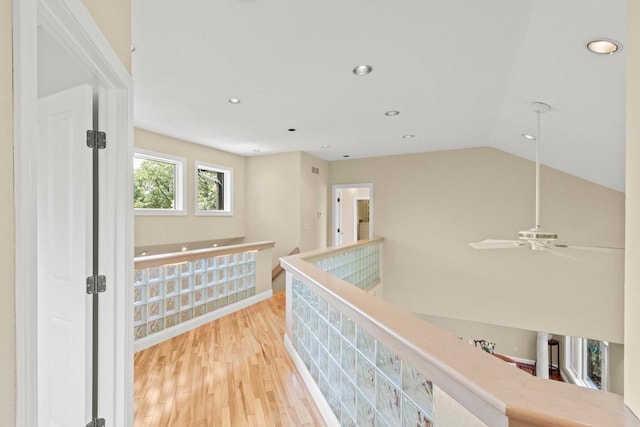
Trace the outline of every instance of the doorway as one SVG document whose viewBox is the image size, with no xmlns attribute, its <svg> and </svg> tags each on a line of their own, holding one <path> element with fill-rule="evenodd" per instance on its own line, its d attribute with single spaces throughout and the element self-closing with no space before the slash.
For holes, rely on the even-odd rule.
<svg viewBox="0 0 640 427">
<path fill-rule="evenodd" d="M 373 234 L 373 184 L 369 183 L 359 184 L 339 184 L 333 185 L 332 191 L 333 195 L 332 201 L 333 211 L 333 246 L 341 245 L 355 242 L 362 239 L 372 238 Z"/>
<path fill-rule="evenodd" d="M 131 205 L 132 111 L 130 107 L 132 88 L 130 76 L 102 35 L 82 2 L 66 0 L 23 0 L 14 2 L 13 50 L 14 54 L 14 161 L 16 226 L 16 425 L 98 425 L 103 418 L 115 425 L 130 425 L 133 418 L 132 329 L 130 310 L 132 270 L 132 210 Z M 97 278 L 91 264 L 99 266 L 100 275 L 106 277 L 106 291 L 99 293 L 99 307 L 88 291 L 88 277 Z M 92 160 L 87 131 L 98 130 L 107 134 L 107 147 Z M 101 191 L 94 191 L 92 174 L 95 164 L 100 168 L 96 179 Z M 94 239 L 93 222 L 99 212 L 98 239 Z M 93 326 L 99 332 L 98 351 L 93 346 Z M 99 209 L 92 209 L 93 194 L 98 195 Z M 98 251 L 91 250 L 95 241 Z"/>
</svg>

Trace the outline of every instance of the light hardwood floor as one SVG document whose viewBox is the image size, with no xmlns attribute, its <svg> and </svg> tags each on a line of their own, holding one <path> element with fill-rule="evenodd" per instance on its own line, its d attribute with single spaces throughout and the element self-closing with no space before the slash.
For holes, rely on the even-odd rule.
<svg viewBox="0 0 640 427">
<path fill-rule="evenodd" d="M 283 345 L 285 302 L 284 292 L 279 292 L 272 298 L 135 354 L 135 427 L 268 426 L 326 426 Z"/>
</svg>

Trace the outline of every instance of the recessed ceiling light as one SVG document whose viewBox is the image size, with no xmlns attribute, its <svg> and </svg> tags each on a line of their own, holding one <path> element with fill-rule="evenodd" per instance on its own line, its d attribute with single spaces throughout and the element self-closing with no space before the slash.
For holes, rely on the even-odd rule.
<svg viewBox="0 0 640 427">
<path fill-rule="evenodd" d="M 411 134 L 406 134 L 408 135 L 403 135 L 402 138 L 406 139 L 410 139 L 415 137 L 415 135 Z"/>
<path fill-rule="evenodd" d="M 363 76 L 367 75 L 371 73 L 373 69 L 372 66 L 368 65 L 358 65 L 353 69 L 353 73 L 358 76 Z"/>
<path fill-rule="evenodd" d="M 389 111 L 385 112 L 385 115 L 388 116 L 395 116 L 401 113 L 399 111 L 391 110 L 393 111 Z"/>
<path fill-rule="evenodd" d="M 215 243 L 211 246 L 213 247 L 217 247 L 218 245 L 219 244 Z"/>
<path fill-rule="evenodd" d="M 188 247 L 187 249 L 187 246 L 182 246 L 181 251 L 187 251 Z"/>
<path fill-rule="evenodd" d="M 536 137 L 530 134 L 522 134 L 522 136 L 528 140 L 536 140 Z"/>
<path fill-rule="evenodd" d="M 330 145 L 322 145 L 321 147 L 327 149 L 325 148 L 330 148 Z"/>
<path fill-rule="evenodd" d="M 142 251 L 141 253 L 140 251 L 140 256 L 145 256 L 149 253 L 146 251 Z"/>
<path fill-rule="evenodd" d="M 230 98 L 229 97 L 228 102 L 234 104 L 239 104 L 240 102 L 241 101 L 237 98 Z"/>
<path fill-rule="evenodd" d="M 297 130 L 294 128 L 289 128 L 288 131 L 290 132 L 294 132 Z"/>
<path fill-rule="evenodd" d="M 256 152 L 260 152 L 263 150 L 259 149 L 254 149 L 251 151 L 258 153 Z"/>
<path fill-rule="evenodd" d="M 588 42 L 586 46 L 589 51 L 599 54 L 611 54 L 615 53 L 620 50 L 621 45 L 620 43 L 610 39 L 595 39 Z"/>
</svg>

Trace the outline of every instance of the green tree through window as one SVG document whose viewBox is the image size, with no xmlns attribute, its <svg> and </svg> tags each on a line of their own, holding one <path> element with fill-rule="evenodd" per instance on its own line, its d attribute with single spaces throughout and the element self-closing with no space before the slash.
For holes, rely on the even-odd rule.
<svg viewBox="0 0 640 427">
<path fill-rule="evenodd" d="M 204 211 L 215 211 L 224 210 L 224 173 L 212 170 L 198 168 L 198 209 Z"/>
<path fill-rule="evenodd" d="M 195 166 L 196 206 L 195 215 L 212 215 L 229 216 L 233 215 L 233 169 L 228 167 L 196 161 Z"/>
<path fill-rule="evenodd" d="M 145 159 L 140 162 L 138 167 L 134 169 L 134 208 L 153 209 L 175 209 L 175 164 L 153 160 Z"/>
</svg>

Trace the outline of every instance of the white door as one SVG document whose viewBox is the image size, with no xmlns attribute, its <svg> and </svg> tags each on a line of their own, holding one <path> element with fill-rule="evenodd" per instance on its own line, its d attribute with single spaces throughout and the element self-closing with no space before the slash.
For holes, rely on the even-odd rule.
<svg viewBox="0 0 640 427">
<path fill-rule="evenodd" d="M 370 239 L 373 235 L 373 184 L 369 183 L 358 183 L 354 184 L 334 184 L 332 192 L 333 196 L 334 239 L 333 246 L 343 245 L 355 242 L 357 239 L 357 231 L 360 226 L 369 228 L 365 233 Z M 356 200 L 365 199 L 369 200 L 368 224 L 360 224 L 357 218 Z"/>
<path fill-rule="evenodd" d="M 87 84 L 39 99 L 38 123 L 39 135 L 36 173 L 38 192 L 37 213 L 38 323 L 38 426 L 83 427 L 91 419 L 90 402 L 90 360 L 90 299 L 86 292 L 86 279 L 91 273 L 91 220 L 92 160 L 91 151 L 86 145 L 86 131 L 92 128 L 92 88 Z"/>
</svg>

